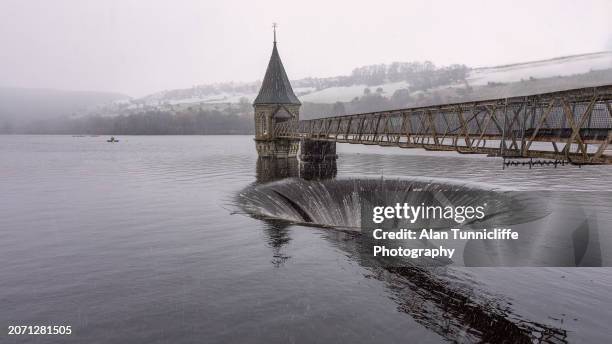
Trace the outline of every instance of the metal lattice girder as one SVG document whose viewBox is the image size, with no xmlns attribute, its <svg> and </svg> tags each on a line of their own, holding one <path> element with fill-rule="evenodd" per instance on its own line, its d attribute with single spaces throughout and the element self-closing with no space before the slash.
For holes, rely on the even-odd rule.
<svg viewBox="0 0 612 344">
<path fill-rule="evenodd" d="M 612 156 L 607 152 L 612 139 L 612 85 L 577 89 L 518 97 L 384 111 L 307 120 L 277 123 L 275 127 L 275 137 L 304 138 L 340 142 L 401 147 L 500 156 L 534 158 L 547 158 L 567 161 L 578 164 L 612 164 Z"/>
</svg>

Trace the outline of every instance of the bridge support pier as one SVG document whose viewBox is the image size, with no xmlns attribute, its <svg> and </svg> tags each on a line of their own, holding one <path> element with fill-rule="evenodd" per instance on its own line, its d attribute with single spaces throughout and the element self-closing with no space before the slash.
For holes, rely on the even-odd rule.
<svg viewBox="0 0 612 344">
<path fill-rule="evenodd" d="M 334 160 L 323 161 L 315 162 L 310 162 L 300 161 L 300 177 L 306 180 L 314 180 L 331 179 L 336 177 L 337 171 L 337 166 L 335 158 Z"/>
<path fill-rule="evenodd" d="M 329 162 L 337 160 L 336 147 L 336 142 L 328 141 L 324 141 L 309 139 L 302 139 L 300 143 L 301 150 L 300 155 L 300 160 L 304 162 L 312 162 L 310 163 L 319 162 Z"/>
</svg>

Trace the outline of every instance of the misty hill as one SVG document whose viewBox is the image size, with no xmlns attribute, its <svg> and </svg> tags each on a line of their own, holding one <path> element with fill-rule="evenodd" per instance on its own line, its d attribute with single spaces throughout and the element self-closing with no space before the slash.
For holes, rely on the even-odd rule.
<svg viewBox="0 0 612 344">
<path fill-rule="evenodd" d="M 351 75 L 322 78 L 306 78 L 291 81 L 294 92 L 304 101 L 321 102 L 326 102 L 325 98 L 329 91 L 333 94 L 327 102 L 342 101 L 343 89 L 352 90 L 353 97 L 360 95 L 364 87 L 372 87 L 388 82 L 396 84 L 396 88 L 405 88 L 422 89 L 459 82 L 465 79 L 470 69 L 466 65 L 437 66 L 426 60 L 425 62 L 395 62 L 389 65 L 383 64 L 365 66 L 353 69 Z M 222 103 L 236 103 L 245 98 L 250 101 L 255 98 L 261 85 L 261 81 L 246 83 L 224 83 L 196 86 L 186 89 L 167 90 L 144 97 L 135 101 L 149 105 L 203 103 L 209 104 Z"/>
<path fill-rule="evenodd" d="M 101 92 L 79 91 L 68 91 L 49 89 L 36 89 L 0 87 L 0 126 L 9 123 L 16 125 L 33 120 L 47 119 L 56 117 L 82 114 L 96 107 L 114 102 L 130 99 L 125 95 L 117 93 Z"/>
<path fill-rule="evenodd" d="M 390 64 L 371 65 L 354 69 L 351 75 L 326 78 L 306 78 L 292 81 L 293 89 L 302 102 L 323 103 L 348 102 L 363 95 L 365 87 L 373 91 L 379 90 L 383 96 L 391 98 L 395 92 L 411 92 L 424 91 L 443 86 L 473 87 L 496 83 L 512 83 L 524 80 L 577 75 L 612 68 L 612 52 L 600 52 L 594 53 L 568 56 L 542 60 L 490 67 L 470 68 L 464 65 L 455 65 L 439 67 L 430 62 L 397 62 Z M 261 82 L 249 83 L 225 83 L 195 86 L 191 88 L 164 91 L 139 99 L 142 103 L 151 105 L 172 104 L 209 104 L 238 103 L 242 97 L 252 102 L 258 91 Z M 591 86 L 578 84 L 574 87 Z"/>
</svg>

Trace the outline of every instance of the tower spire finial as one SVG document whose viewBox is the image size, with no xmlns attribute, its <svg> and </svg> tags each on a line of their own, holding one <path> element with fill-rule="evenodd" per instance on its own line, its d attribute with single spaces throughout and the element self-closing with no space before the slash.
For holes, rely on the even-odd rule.
<svg viewBox="0 0 612 344">
<path fill-rule="evenodd" d="M 278 25 L 275 21 L 272 25 L 273 29 L 274 40 L 273 43 L 275 44 L 277 43 L 276 38 L 276 29 Z"/>
</svg>

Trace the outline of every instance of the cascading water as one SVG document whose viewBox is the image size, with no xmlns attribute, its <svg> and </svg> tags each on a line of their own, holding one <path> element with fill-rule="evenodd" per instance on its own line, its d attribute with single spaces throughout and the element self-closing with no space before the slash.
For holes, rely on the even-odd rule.
<svg viewBox="0 0 612 344">
<path fill-rule="evenodd" d="M 360 178 L 311 181 L 295 178 L 290 178 L 270 183 L 250 186 L 237 195 L 237 202 L 241 208 L 250 214 L 263 217 L 344 229 L 360 230 L 362 226 L 362 212 L 372 205 L 388 205 L 408 203 L 415 205 L 428 205 L 435 204 L 456 206 L 460 205 L 481 204 L 486 205 L 486 218 L 470 224 L 474 225 L 494 222 L 498 225 L 522 223 L 544 216 L 548 211 L 539 199 L 523 194 L 479 186 L 457 184 L 445 181 L 406 179 L 374 179 Z M 453 225 L 452 221 L 425 221 L 421 219 L 416 223 L 410 223 L 406 220 L 396 219 L 389 225 L 399 228 L 404 225 L 423 226 L 442 229 Z M 467 221 L 464 226 L 470 225 Z"/>
</svg>

